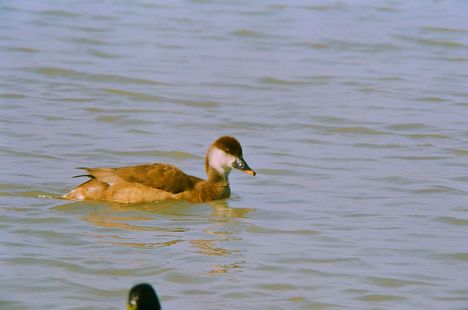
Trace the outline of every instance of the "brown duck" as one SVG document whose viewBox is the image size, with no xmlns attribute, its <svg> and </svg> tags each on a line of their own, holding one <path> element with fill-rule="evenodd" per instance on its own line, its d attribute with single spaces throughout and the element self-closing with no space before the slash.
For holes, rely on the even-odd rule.
<svg viewBox="0 0 468 310">
<path fill-rule="evenodd" d="M 243 158 L 241 145 L 234 137 L 224 136 L 216 140 L 208 149 L 205 159 L 205 168 L 208 178 L 204 180 L 187 174 L 173 165 L 164 163 L 157 163 L 115 168 L 79 168 L 86 170 L 90 179 L 63 196 L 63 198 L 74 200 L 95 200 L 122 203 L 136 203 L 169 200 L 187 200 L 191 202 L 205 202 L 228 198 L 230 194 L 228 177 L 233 167 L 254 176 L 256 172 L 249 167 Z"/>
</svg>

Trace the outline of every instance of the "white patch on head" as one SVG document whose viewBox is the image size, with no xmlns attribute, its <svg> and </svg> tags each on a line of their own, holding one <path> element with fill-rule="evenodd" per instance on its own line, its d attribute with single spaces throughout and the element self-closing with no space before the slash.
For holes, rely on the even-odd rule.
<svg viewBox="0 0 468 310">
<path fill-rule="evenodd" d="M 235 156 L 228 154 L 221 150 L 215 147 L 211 148 L 208 154 L 208 158 L 209 166 L 211 167 L 217 171 L 221 174 L 229 173 L 232 169 L 232 165 L 236 158 Z"/>
</svg>

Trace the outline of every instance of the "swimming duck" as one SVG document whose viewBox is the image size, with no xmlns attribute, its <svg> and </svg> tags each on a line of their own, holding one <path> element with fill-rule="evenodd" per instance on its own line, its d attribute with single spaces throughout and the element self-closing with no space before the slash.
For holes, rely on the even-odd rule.
<svg viewBox="0 0 468 310">
<path fill-rule="evenodd" d="M 157 295 L 155 291 L 151 285 L 144 283 L 133 286 L 129 293 L 127 306 L 127 310 L 160 310 L 161 308 L 159 300 Z"/>
<path fill-rule="evenodd" d="M 191 202 L 205 202 L 228 198 L 230 194 L 228 177 L 233 167 L 254 176 L 256 172 L 250 168 L 243 158 L 241 145 L 234 137 L 224 136 L 219 138 L 209 147 L 205 157 L 205 168 L 207 175 L 206 180 L 187 174 L 173 165 L 164 163 L 157 163 L 115 168 L 79 168 L 87 171 L 86 176 L 92 178 L 63 196 L 63 198 L 74 200 L 96 200 L 123 203 L 136 203 L 169 200 L 187 200 Z"/>
</svg>

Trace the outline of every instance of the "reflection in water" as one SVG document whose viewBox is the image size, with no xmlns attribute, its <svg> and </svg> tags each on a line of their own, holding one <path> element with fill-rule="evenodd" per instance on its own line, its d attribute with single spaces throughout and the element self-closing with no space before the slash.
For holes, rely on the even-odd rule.
<svg viewBox="0 0 468 310">
<path fill-rule="evenodd" d="M 189 242 L 194 246 L 199 249 L 199 252 L 206 255 L 215 256 L 228 256 L 232 253 L 230 250 L 215 246 L 220 241 L 225 241 L 223 240 L 211 239 L 209 240 L 193 240 Z"/>
<path fill-rule="evenodd" d="M 90 208 L 90 213 L 84 215 L 83 220 L 99 227 L 115 229 L 126 231 L 157 232 L 164 233 L 158 237 L 171 238 L 167 241 L 157 242 L 128 241 L 133 237 L 118 235 L 101 235 L 93 234 L 95 238 L 104 239 L 113 238 L 105 243 L 119 246 L 148 249 L 172 246 L 186 241 L 196 250 L 194 252 L 209 256 L 232 257 L 239 253 L 239 250 L 231 250 L 219 244 L 241 240 L 233 229 L 238 221 L 254 210 L 250 208 L 230 208 L 227 201 L 223 200 L 204 204 L 212 209 L 209 217 L 199 218 L 204 214 L 197 208 L 192 208 L 196 205 L 184 203 L 171 203 L 137 204 L 133 205 L 98 203 L 91 209 L 88 202 L 73 202 L 55 207 L 54 210 L 66 211 L 77 210 L 77 206 L 81 212 L 86 208 Z M 187 223 L 187 216 L 191 221 L 201 219 L 204 224 L 208 220 L 210 225 L 201 230 L 211 238 L 190 240 L 190 238 L 197 234 L 186 227 L 173 227 L 174 220 L 178 223 Z M 244 261 L 220 265 L 214 265 L 207 274 L 214 274 L 226 273 L 231 270 L 242 268 Z M 156 226 L 143 223 L 155 220 L 155 214 L 171 216 L 170 227 Z M 144 210 L 145 215 L 133 213 Z"/>
<path fill-rule="evenodd" d="M 252 212 L 255 209 L 249 208 L 230 208 L 227 201 L 226 200 L 223 200 L 219 201 L 215 201 L 208 204 L 212 207 L 212 211 L 211 215 L 212 217 L 223 218 L 226 220 L 232 219 L 236 219 L 245 217 L 248 213 Z"/>
<path fill-rule="evenodd" d="M 213 266 L 212 270 L 211 270 L 207 273 L 213 275 L 219 274 L 222 274 L 227 273 L 232 270 L 235 269 L 242 269 L 245 262 L 244 261 L 240 261 L 240 262 L 233 263 L 228 265 L 217 265 Z"/>
<path fill-rule="evenodd" d="M 157 243 L 139 242 L 109 242 L 110 244 L 115 245 L 132 247 L 141 248 L 151 248 L 166 247 L 174 245 L 182 241 L 183 240 L 174 240 L 170 241 Z"/>
</svg>

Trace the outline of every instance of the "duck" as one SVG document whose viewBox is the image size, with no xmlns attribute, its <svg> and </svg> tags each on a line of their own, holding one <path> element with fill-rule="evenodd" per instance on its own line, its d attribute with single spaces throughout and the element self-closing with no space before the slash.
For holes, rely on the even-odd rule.
<svg viewBox="0 0 468 310">
<path fill-rule="evenodd" d="M 133 286 L 128 295 L 127 310 L 160 310 L 161 306 L 157 295 L 155 291 L 151 285 L 146 283 L 141 283 Z"/>
<path fill-rule="evenodd" d="M 85 176 L 91 178 L 61 197 L 70 200 L 90 200 L 129 204 L 173 200 L 184 200 L 195 203 L 200 203 L 229 198 L 231 194 L 228 177 L 233 168 L 240 170 L 255 177 L 256 172 L 250 168 L 243 157 L 242 148 L 238 140 L 231 136 L 222 136 L 213 142 L 209 147 L 205 157 L 205 169 L 207 176 L 206 180 L 201 178 L 187 174 L 172 164 L 164 163 L 155 163 L 113 168 L 93 168 L 79 167 L 88 173 L 76 177 Z"/>
</svg>

